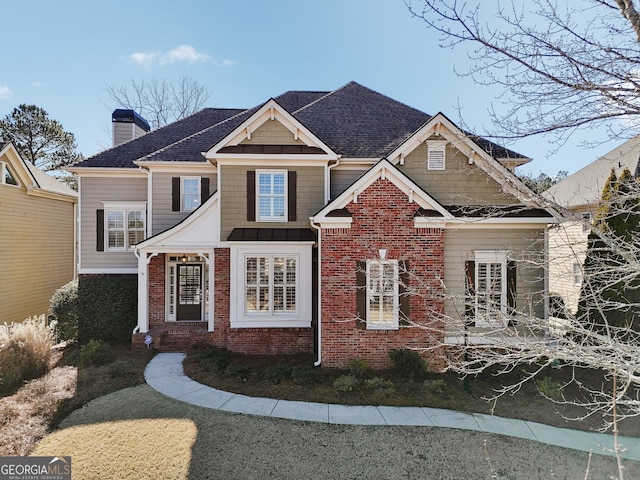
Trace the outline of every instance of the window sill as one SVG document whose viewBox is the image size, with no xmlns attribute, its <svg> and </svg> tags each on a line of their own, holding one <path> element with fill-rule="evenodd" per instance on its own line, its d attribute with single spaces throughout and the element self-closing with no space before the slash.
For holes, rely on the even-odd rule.
<svg viewBox="0 0 640 480">
<path fill-rule="evenodd" d="M 264 319 L 260 320 L 256 319 L 246 320 L 243 319 L 230 322 L 230 328 L 242 329 L 243 328 L 311 328 L 311 320 L 279 320 L 271 318 L 272 319 Z"/>
</svg>

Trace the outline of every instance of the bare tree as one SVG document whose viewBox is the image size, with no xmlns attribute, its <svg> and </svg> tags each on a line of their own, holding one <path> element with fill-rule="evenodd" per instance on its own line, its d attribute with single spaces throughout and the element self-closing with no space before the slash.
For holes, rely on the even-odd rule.
<svg viewBox="0 0 640 480">
<path fill-rule="evenodd" d="M 158 128 L 191 115 L 202 108 L 212 94 L 207 87 L 188 77 L 182 77 L 172 84 L 165 79 L 153 78 L 146 80 L 136 81 L 132 79 L 127 85 L 108 85 L 105 90 L 116 108 L 125 108 L 134 110 L 143 116 L 150 124 L 153 129 Z"/>
<path fill-rule="evenodd" d="M 458 74 L 471 77 L 478 84 L 503 87 L 500 103 L 509 105 L 505 111 L 490 110 L 496 131 L 491 133 L 494 137 L 519 138 L 536 134 L 554 132 L 556 143 L 561 144 L 576 130 L 584 127 L 603 128 L 610 137 L 631 137 L 640 131 L 638 92 L 640 88 L 640 21 L 636 2 L 632 0 L 577 0 L 558 4 L 553 0 L 543 0 L 495 2 L 470 2 L 454 0 L 404 0 L 409 10 L 441 35 L 441 47 L 463 50 L 471 61 L 471 66 Z"/>
</svg>

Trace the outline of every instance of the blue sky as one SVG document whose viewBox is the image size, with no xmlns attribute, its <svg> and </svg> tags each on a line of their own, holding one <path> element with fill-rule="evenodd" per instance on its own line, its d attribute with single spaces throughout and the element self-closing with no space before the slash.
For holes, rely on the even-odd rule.
<svg viewBox="0 0 640 480">
<path fill-rule="evenodd" d="M 208 86 L 212 93 L 207 106 L 218 107 L 249 108 L 288 90 L 333 90 L 352 80 L 432 115 L 440 111 L 460 125 L 458 104 L 465 122 L 475 133 L 491 127 L 487 112 L 499 91 L 473 84 L 470 78 L 458 78 L 453 69 L 465 66 L 464 52 L 439 49 L 437 34 L 428 30 L 422 21 L 412 17 L 402 0 L 244 0 L 122 1 L 97 2 L 69 0 L 4 0 L 2 10 L 3 23 L 0 47 L 0 118 L 22 103 L 39 105 L 76 137 L 79 150 L 87 157 L 109 147 L 110 114 L 115 107 L 106 95 L 106 87 L 156 77 L 172 81 L 184 75 Z M 534 138 L 508 145 L 513 149 L 534 159 L 523 172 L 556 174 L 558 170 L 575 171 L 616 146 L 611 144 L 587 151 L 575 146 L 577 139 L 549 158 L 552 149 L 546 138 Z"/>
</svg>

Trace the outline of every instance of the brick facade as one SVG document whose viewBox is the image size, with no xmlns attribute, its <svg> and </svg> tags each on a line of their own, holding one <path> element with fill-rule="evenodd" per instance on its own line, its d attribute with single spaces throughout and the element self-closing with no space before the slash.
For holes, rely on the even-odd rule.
<svg viewBox="0 0 640 480">
<path fill-rule="evenodd" d="M 393 349 L 435 347 L 423 354 L 432 370 L 444 367 L 443 328 L 440 320 L 443 309 L 441 281 L 444 275 L 444 231 L 438 228 L 417 230 L 414 226 L 414 215 L 419 206 L 415 203 L 409 203 L 407 196 L 388 180 L 378 179 L 357 196 L 357 203 L 351 202 L 345 207 L 352 215 L 351 229 L 323 230 L 322 243 L 322 365 L 334 367 L 346 367 L 351 359 L 366 359 L 372 368 L 384 368 L 390 365 L 389 352 Z M 357 328 L 356 291 L 357 261 L 379 258 L 378 249 L 387 249 L 387 258 L 408 262 L 410 299 L 410 320 L 421 326 L 401 327 L 397 330 L 369 330 Z"/>
</svg>

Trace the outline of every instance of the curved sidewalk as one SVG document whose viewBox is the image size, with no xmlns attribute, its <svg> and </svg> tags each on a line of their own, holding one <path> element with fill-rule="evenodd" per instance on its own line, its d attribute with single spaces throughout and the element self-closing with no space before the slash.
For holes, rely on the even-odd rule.
<svg viewBox="0 0 640 480">
<path fill-rule="evenodd" d="M 151 360 L 144 371 L 147 384 L 160 393 L 181 401 L 203 407 L 229 412 L 335 424 L 419 426 L 457 428 L 512 436 L 597 454 L 613 456 L 613 435 L 603 434 L 553 427 L 538 423 L 475 413 L 471 414 L 448 410 L 424 407 L 354 406 L 316 403 L 253 397 L 223 391 L 198 383 L 185 375 L 182 364 L 185 353 L 159 353 Z M 640 461 L 640 438 L 618 437 L 624 451 L 620 454 L 623 458 Z"/>
</svg>

